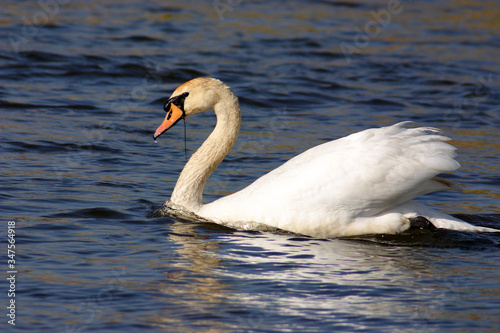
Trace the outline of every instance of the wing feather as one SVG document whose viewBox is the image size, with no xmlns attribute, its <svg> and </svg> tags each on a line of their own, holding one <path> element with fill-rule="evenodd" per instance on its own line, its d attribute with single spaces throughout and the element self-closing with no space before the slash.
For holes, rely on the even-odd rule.
<svg viewBox="0 0 500 333">
<path fill-rule="evenodd" d="M 396 207 L 421 195 L 450 188 L 447 184 L 434 178 L 439 174 L 456 170 L 460 165 L 454 160 L 455 148 L 446 142 L 448 138 L 442 135 L 439 130 L 429 127 L 407 128 L 408 121 L 390 126 L 362 131 L 312 148 L 293 158 L 281 166 L 260 178 L 244 189 L 207 205 L 207 211 L 211 209 L 221 211 L 220 205 L 224 205 L 224 210 L 231 216 L 231 207 L 235 207 L 234 214 L 241 218 L 246 215 L 250 219 L 262 221 L 279 218 L 288 219 L 298 216 L 325 219 L 330 215 L 345 219 L 345 223 L 356 217 L 372 216 Z"/>
</svg>

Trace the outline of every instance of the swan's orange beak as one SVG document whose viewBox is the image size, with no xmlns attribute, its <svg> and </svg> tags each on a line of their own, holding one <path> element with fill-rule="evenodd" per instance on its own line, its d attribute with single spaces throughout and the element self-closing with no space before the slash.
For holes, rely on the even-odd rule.
<svg viewBox="0 0 500 333">
<path fill-rule="evenodd" d="M 169 103 L 169 107 L 167 111 L 167 114 L 163 122 L 157 129 L 153 136 L 154 140 L 155 140 L 162 134 L 168 130 L 169 128 L 174 126 L 178 121 L 184 117 L 184 112 L 178 107 L 174 104 L 173 103 Z"/>
</svg>

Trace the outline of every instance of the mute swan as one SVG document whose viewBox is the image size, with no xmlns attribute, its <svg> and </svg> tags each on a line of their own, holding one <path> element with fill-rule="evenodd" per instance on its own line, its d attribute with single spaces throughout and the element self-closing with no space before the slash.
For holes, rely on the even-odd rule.
<svg viewBox="0 0 500 333">
<path fill-rule="evenodd" d="M 217 79 L 202 77 L 184 83 L 175 90 L 165 106 L 166 118 L 153 135 L 155 140 L 181 119 L 209 109 L 215 110 L 217 122 L 213 132 L 187 162 L 179 177 L 167 206 L 187 211 L 213 222 L 234 226 L 243 225 L 247 222 L 257 223 L 308 236 L 328 238 L 343 236 L 384 233 L 397 233 L 407 230 L 412 226 L 482 232 L 492 232 L 500 230 L 474 226 L 411 200 L 417 197 L 431 192 L 450 189 L 448 182 L 435 177 L 440 173 L 453 171 L 460 166 L 454 159 L 454 147 L 444 142 L 449 139 L 439 134 L 439 130 L 427 127 L 415 128 L 405 128 L 405 122 L 382 128 L 369 129 L 314 147 L 295 157 L 242 190 L 207 204 L 202 203 L 203 189 L 209 177 L 234 145 L 240 128 L 241 114 L 238 99 L 227 85 Z"/>
</svg>

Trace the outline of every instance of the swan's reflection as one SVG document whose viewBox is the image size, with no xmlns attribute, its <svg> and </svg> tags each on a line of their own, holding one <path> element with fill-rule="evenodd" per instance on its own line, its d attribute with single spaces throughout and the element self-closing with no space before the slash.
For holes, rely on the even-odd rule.
<svg viewBox="0 0 500 333">
<path fill-rule="evenodd" d="M 214 328 L 204 332 L 223 332 L 231 330 L 224 328 L 225 324 L 213 319 L 215 309 L 226 300 L 225 294 L 229 286 L 220 281 L 219 277 L 214 273 L 214 269 L 221 265 L 221 259 L 215 255 L 220 246 L 219 242 L 201 234 L 196 230 L 197 224 L 175 221 L 172 226 L 168 237 L 178 245 L 175 256 L 179 256 L 179 260 L 171 261 L 175 264 L 168 266 L 169 270 L 164 272 L 166 283 L 161 284 L 159 291 L 167 297 L 175 299 L 167 304 L 176 304 L 175 308 L 168 307 L 161 309 L 153 320 L 167 331 L 172 331 L 173 326 L 179 331 L 190 331 L 196 326 Z"/>
<path fill-rule="evenodd" d="M 220 228 L 215 225 L 194 224 L 178 221 L 171 225 L 170 237 L 178 246 L 176 254 L 180 259 L 164 273 L 166 282 L 159 289 L 167 297 L 175 298 L 170 304 L 176 304 L 175 308 L 163 308 L 155 320 L 162 326 L 188 331 L 196 327 L 209 328 L 216 332 L 232 331 L 239 329 L 273 330 L 280 326 L 301 330 L 316 326 L 330 329 L 338 325 L 348 329 L 360 329 L 372 327 L 375 320 L 387 325 L 416 331 L 427 330 L 434 323 L 455 316 L 449 311 L 466 296 L 477 296 L 464 279 L 471 278 L 466 267 L 446 269 L 446 261 L 450 258 L 434 248 L 385 244 L 364 240 L 341 239 L 325 240 L 299 237 L 289 234 L 243 232 L 224 229 L 209 232 L 203 228 Z M 421 237 L 417 235 L 407 235 L 408 239 Z"/>
<path fill-rule="evenodd" d="M 444 306 L 447 301 L 442 299 L 452 292 L 448 289 L 440 291 L 428 290 L 415 284 L 415 280 L 421 280 L 424 275 L 433 280 L 433 273 L 428 269 L 440 258 L 428 253 L 428 249 L 392 246 L 348 240 L 322 240 L 306 238 L 295 238 L 288 235 L 265 233 L 258 235 L 237 233 L 224 236 L 224 241 L 232 243 L 227 251 L 220 252 L 219 256 L 226 264 L 226 268 L 219 270 L 220 274 L 231 278 L 233 289 L 231 297 L 233 301 L 245 304 L 248 314 L 242 318 L 244 324 L 253 328 L 265 329 L 267 325 L 272 326 L 277 324 L 285 318 L 294 321 L 311 320 L 331 328 L 331 325 L 340 324 L 357 329 L 363 328 L 363 321 L 380 320 L 389 323 L 404 321 L 406 326 L 417 329 L 426 329 L 429 321 L 445 317 Z"/>
<path fill-rule="evenodd" d="M 287 316 L 306 316 L 309 311 L 331 311 L 332 315 L 338 312 L 369 312 L 387 315 L 389 309 L 383 310 L 377 305 L 367 303 L 366 294 L 377 284 L 387 284 L 396 267 L 393 261 L 385 260 L 382 265 L 376 260 L 366 264 L 374 255 L 368 251 L 369 247 L 348 241 L 323 241 L 269 233 L 253 234 L 240 232 L 215 234 L 217 238 L 230 245 L 221 250 L 221 243 L 197 231 L 197 224 L 175 222 L 171 227 L 170 239 L 178 245 L 176 253 L 181 259 L 175 261 L 175 269 L 164 272 L 166 282 L 161 287 L 162 294 L 175 298 L 176 307 L 162 309 L 155 320 L 159 323 L 180 329 L 192 329 L 194 323 L 220 331 L 243 327 L 273 324 L 270 315 Z M 230 318 L 219 318 L 218 313 L 226 313 L 235 307 L 241 314 Z M 329 293 L 333 295 L 329 298 L 324 296 Z"/>
</svg>

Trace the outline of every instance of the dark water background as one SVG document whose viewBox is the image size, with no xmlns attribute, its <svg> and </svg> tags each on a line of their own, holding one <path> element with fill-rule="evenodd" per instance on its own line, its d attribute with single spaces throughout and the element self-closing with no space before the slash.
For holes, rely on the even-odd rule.
<svg viewBox="0 0 500 333">
<path fill-rule="evenodd" d="M 8 285 L 4 277 L 1 284 L 1 331 L 48 332 L 331 332 L 335 331 L 488 332 L 500 329 L 500 235 L 436 231 L 346 239 L 324 240 L 269 233 L 245 232 L 149 216 L 168 198 L 185 160 L 182 123 L 154 143 L 151 135 L 164 117 L 163 102 L 178 85 L 194 77 L 207 75 L 223 79 L 240 97 L 243 113 L 242 131 L 236 146 L 209 181 L 204 199 L 210 200 L 239 189 L 306 148 L 360 130 L 406 120 L 443 129 L 457 147 L 462 168 L 446 178 L 463 185 L 464 191 L 432 194 L 422 200 L 479 225 L 500 227 L 500 149 L 500 7 L 497 1 L 402 1 L 395 7 L 392 1 L 147 1 L 3 1 L 0 13 L 0 188 L 2 277 L 7 275 L 8 220 L 16 222 L 16 327 L 7 324 Z M 214 114 L 206 113 L 187 120 L 187 146 L 191 154 L 214 127 Z"/>
</svg>

